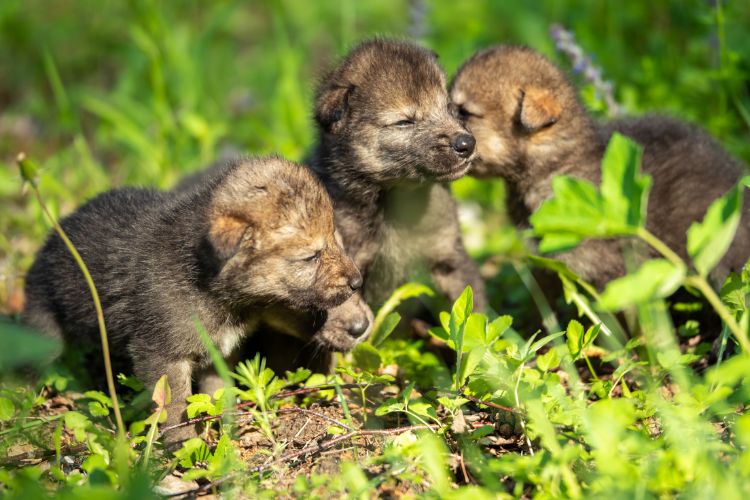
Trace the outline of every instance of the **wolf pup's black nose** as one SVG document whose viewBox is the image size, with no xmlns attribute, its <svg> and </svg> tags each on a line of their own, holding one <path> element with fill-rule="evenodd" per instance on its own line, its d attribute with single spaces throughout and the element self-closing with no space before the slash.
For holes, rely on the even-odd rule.
<svg viewBox="0 0 750 500">
<path fill-rule="evenodd" d="M 451 147 L 462 157 L 465 158 L 469 156 L 473 153 L 475 146 L 476 141 L 472 135 L 468 134 L 461 134 L 456 136 L 451 143 Z"/>
<path fill-rule="evenodd" d="M 363 281 L 360 273 L 358 272 L 349 278 L 349 285 L 352 290 L 356 290 L 360 288 L 362 285 Z"/>
<path fill-rule="evenodd" d="M 350 336 L 357 338 L 363 335 L 366 331 L 369 326 L 369 322 L 366 318 L 362 318 L 353 323 L 347 330 Z"/>
</svg>

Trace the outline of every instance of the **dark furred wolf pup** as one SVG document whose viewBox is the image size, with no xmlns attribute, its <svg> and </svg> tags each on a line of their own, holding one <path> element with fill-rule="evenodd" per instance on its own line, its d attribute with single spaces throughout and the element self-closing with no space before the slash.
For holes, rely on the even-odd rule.
<svg viewBox="0 0 750 500">
<path fill-rule="evenodd" d="M 278 158 L 231 160 L 203 183 L 181 193 L 168 193 L 145 189 L 127 188 L 100 194 L 61 223 L 86 262 L 99 291 L 113 352 L 127 354 L 137 376 L 151 386 L 165 373 L 173 394 L 166 425 L 178 423 L 185 408 L 185 398 L 191 394 L 191 375 L 211 362 L 195 329 L 194 318 L 199 320 L 226 358 L 269 307 L 280 304 L 293 309 L 331 308 L 343 303 L 362 282 L 360 274 L 334 237 L 334 223 L 330 200 L 323 187 L 307 168 Z M 24 318 L 28 324 L 75 343 L 98 343 L 96 314 L 85 280 L 58 236 L 53 233 L 41 250 L 27 276 Z M 195 429 L 185 427 L 166 437 L 175 442 L 193 434 Z"/>
<path fill-rule="evenodd" d="M 373 314 L 360 293 L 355 293 L 343 303 L 329 309 L 318 307 L 307 310 L 293 309 L 282 304 L 274 305 L 263 310 L 253 336 L 244 343 L 233 361 L 252 358 L 258 352 L 268 360 L 268 365 L 277 373 L 304 367 L 323 373 L 333 372 L 333 352 L 348 352 L 368 336 L 372 326 Z M 175 194 L 184 192 L 211 181 L 214 176 L 222 175 L 223 162 L 219 162 L 181 180 L 174 189 Z M 202 376 L 201 393 L 211 393 L 223 383 L 215 372 L 209 370 Z M 341 237 L 336 233 L 337 242 Z"/>
<path fill-rule="evenodd" d="M 526 224 L 529 216 L 543 201 L 552 195 L 551 181 L 554 176 L 565 174 L 581 177 L 598 184 L 600 180 L 600 163 L 611 134 L 616 130 L 644 146 L 643 170 L 654 178 L 647 212 L 647 228 L 686 259 L 686 233 L 691 223 L 702 219 L 711 202 L 728 191 L 742 176 L 744 167 L 705 132 L 674 119 L 654 116 L 614 121 L 603 125 L 594 123 L 578 99 L 576 91 L 563 72 L 541 55 L 525 47 L 499 46 L 478 52 L 460 68 L 451 86 L 451 96 L 465 122 L 476 138 L 478 156 L 469 174 L 479 177 L 501 176 L 507 183 L 510 215 L 519 226 Z M 600 286 L 625 272 L 619 240 L 588 240 L 578 247 L 558 256 L 575 271 Z M 750 204 L 746 202 L 735 240 L 714 274 L 721 280 L 730 270 L 739 271 L 750 255 Z"/>
<path fill-rule="evenodd" d="M 455 203 L 445 183 L 463 176 L 469 168 L 474 149 L 474 139 L 451 111 L 443 72 L 432 52 L 411 43 L 378 39 L 362 43 L 351 51 L 340 65 L 323 79 L 317 91 L 315 117 L 319 131 L 319 139 L 310 163 L 325 185 L 334 202 L 336 222 L 347 250 L 363 274 L 367 301 L 378 305 L 397 286 L 404 282 L 415 267 L 422 266 L 442 293 L 453 301 L 468 283 L 473 287 L 477 309 L 485 309 L 484 286 L 475 265 L 464 249 L 458 223 Z"/>
</svg>

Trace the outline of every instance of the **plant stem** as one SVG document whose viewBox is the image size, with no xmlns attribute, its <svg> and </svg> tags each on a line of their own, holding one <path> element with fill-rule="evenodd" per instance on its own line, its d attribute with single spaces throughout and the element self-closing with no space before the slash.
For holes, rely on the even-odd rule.
<svg viewBox="0 0 750 500">
<path fill-rule="evenodd" d="M 683 268 L 687 267 L 683 259 L 652 233 L 643 227 L 639 227 L 636 234 L 638 236 L 668 260 L 677 267 Z"/>
<path fill-rule="evenodd" d="M 692 286 L 699 290 L 709 302 L 720 317 L 731 331 L 741 346 L 745 354 L 750 354 L 750 340 L 748 340 L 747 334 L 742 329 L 721 301 L 719 297 L 707 281 L 703 277 L 696 275 L 685 278 L 685 284 Z"/>
<path fill-rule="evenodd" d="M 705 278 L 696 274 L 688 275 L 684 280 L 684 284 L 698 289 L 708 301 L 720 317 L 732 332 L 746 354 L 750 354 L 750 340 L 748 340 L 747 335 L 738 324 L 735 319 L 722 303 L 719 297 Z M 677 267 L 685 268 L 686 264 L 680 257 L 658 238 L 646 229 L 642 227 L 637 230 L 637 235 Z"/>
<path fill-rule="evenodd" d="M 110 358 L 108 339 L 101 302 L 96 288 L 88 268 L 75 247 L 55 218 L 48 209 L 36 184 L 32 183 L 31 186 L 43 211 L 57 233 L 63 241 L 82 272 L 87 283 L 94 303 L 98 322 L 106 377 L 109 394 L 111 399 L 120 438 L 125 436 L 124 425 L 120 411 L 114 381 L 113 373 Z"/>
<path fill-rule="evenodd" d="M 558 320 L 547 299 L 537 281 L 527 267 L 521 264 L 514 263 L 513 267 L 528 290 L 542 317 L 543 324 L 548 334 L 552 334 L 561 330 Z"/>
<path fill-rule="evenodd" d="M 516 405 L 519 409 L 521 407 L 520 403 L 519 392 L 520 382 L 525 364 L 523 361 L 519 367 L 519 372 L 514 391 Z M 523 416 L 519 416 L 519 420 L 526 439 L 526 443 L 528 447 L 531 456 L 535 455 L 534 449 L 526 431 L 526 425 Z"/>
<path fill-rule="evenodd" d="M 599 324 L 603 333 L 607 336 L 612 336 L 612 332 L 609 328 L 604 322 L 591 308 L 581 295 L 576 292 L 570 294 L 572 299 L 572 300 L 594 324 Z"/>
</svg>

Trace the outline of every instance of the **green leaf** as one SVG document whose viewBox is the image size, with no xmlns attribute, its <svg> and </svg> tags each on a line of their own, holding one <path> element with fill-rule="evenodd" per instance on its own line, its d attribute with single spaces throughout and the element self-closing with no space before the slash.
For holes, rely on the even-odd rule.
<svg viewBox="0 0 750 500">
<path fill-rule="evenodd" d="M 200 393 L 191 395 L 187 399 L 188 402 L 187 411 L 188 418 L 193 418 L 200 414 L 217 415 L 216 406 L 212 401 L 211 395 Z"/>
<path fill-rule="evenodd" d="M 109 409 L 97 401 L 92 401 L 88 403 L 88 408 L 89 412 L 92 416 L 99 417 L 103 417 L 109 415 Z"/>
<path fill-rule="evenodd" d="M 732 272 L 726 279 L 721 289 L 720 295 L 722 300 L 730 309 L 732 311 L 736 313 L 745 311 L 747 308 L 747 298 L 750 293 L 750 287 L 743 282 L 741 276 L 736 273 Z"/>
<path fill-rule="evenodd" d="M 602 294 L 600 299 L 599 306 L 606 310 L 614 311 L 621 310 L 632 305 L 648 302 L 652 300 L 667 297 L 676 291 L 682 285 L 685 275 L 685 269 L 674 265 L 665 259 L 654 259 L 644 263 L 636 272 L 610 282 Z"/>
<path fill-rule="evenodd" d="M 400 313 L 392 312 L 385 317 L 378 329 L 372 336 L 371 345 L 380 346 L 391 334 L 399 323 L 401 319 Z"/>
<path fill-rule="evenodd" d="M 470 286 L 467 286 L 455 302 L 451 311 L 448 330 L 450 338 L 454 343 L 456 352 L 462 352 L 463 346 L 463 342 L 464 330 L 466 322 L 470 316 L 473 309 L 473 294 Z"/>
<path fill-rule="evenodd" d="M 466 382 L 467 378 L 473 374 L 483 357 L 486 348 L 482 346 L 478 346 L 469 351 L 466 355 L 461 358 L 461 366 L 458 371 L 459 379 L 459 386 L 463 386 Z"/>
<path fill-rule="evenodd" d="M 434 407 L 430 403 L 423 401 L 415 400 L 408 403 L 408 411 L 421 417 L 433 418 L 437 419 L 437 415 Z"/>
<path fill-rule="evenodd" d="M 577 359 L 581 352 L 582 348 L 584 328 L 577 320 L 571 320 L 567 326 L 566 335 L 566 344 L 570 353 L 574 360 Z"/>
<path fill-rule="evenodd" d="M 427 286 L 423 284 L 414 282 L 410 282 L 403 285 L 394 291 L 393 293 L 378 311 L 373 322 L 373 330 L 369 340 L 373 345 L 378 346 L 392 332 L 396 325 L 391 325 L 393 318 L 389 319 L 390 323 L 385 323 L 388 316 L 405 300 L 422 295 L 433 296 L 434 292 Z M 390 331 L 386 332 L 388 326 L 390 326 Z"/>
<path fill-rule="evenodd" d="M 382 357 L 376 348 L 371 344 L 367 342 L 362 342 L 356 346 L 352 353 L 356 366 L 367 372 L 373 372 L 379 369 L 382 364 Z"/>
<path fill-rule="evenodd" d="M 110 397 L 100 391 L 95 391 L 92 390 L 84 392 L 84 396 L 85 396 L 98 402 L 102 405 L 108 407 L 112 408 L 112 403 Z"/>
<path fill-rule="evenodd" d="M 564 332 L 556 332 L 558 333 L 551 334 L 546 336 L 530 345 L 529 350 L 527 354 L 534 354 L 543 347 L 550 342 L 560 337 L 566 333 Z"/>
<path fill-rule="evenodd" d="M 0 371 L 5 371 L 15 367 L 32 364 L 37 365 L 46 361 L 51 361 L 55 354 L 61 350 L 60 340 L 54 339 L 28 327 L 5 318 L 0 318 L 0 343 L 3 347 L 0 351 Z"/>
<path fill-rule="evenodd" d="M 604 203 L 595 186 L 588 181 L 567 176 L 559 176 L 553 179 L 553 189 L 554 197 L 543 202 L 537 211 L 529 218 L 536 234 L 543 237 L 540 243 L 540 251 L 547 252 L 566 250 L 574 246 L 584 238 L 591 236 L 606 236 L 612 234 L 607 222 Z"/>
<path fill-rule="evenodd" d="M 302 383 L 310 377 L 312 373 L 311 370 L 301 367 L 294 372 L 288 371 L 285 372 L 286 386 L 290 386 L 300 384 Z"/>
<path fill-rule="evenodd" d="M 463 352 L 467 352 L 477 347 L 481 347 L 483 348 L 487 346 L 486 338 L 487 322 L 487 318 L 484 314 L 478 313 L 472 313 L 466 321 L 464 331 Z"/>
<path fill-rule="evenodd" d="M 687 250 L 699 274 L 704 277 L 716 266 L 728 249 L 734 237 L 740 221 L 744 187 L 738 184 L 730 190 L 727 194 L 717 199 L 710 205 L 702 222 L 696 222 L 691 225 L 687 233 Z"/>
<path fill-rule="evenodd" d="M 10 420 L 13 416 L 15 411 L 15 406 L 11 400 L 0 396 L 0 422 L 6 421 Z"/>
<path fill-rule="evenodd" d="M 77 441 L 82 442 L 86 437 L 86 431 L 90 424 L 89 419 L 84 415 L 76 411 L 69 411 L 64 414 L 63 419 L 65 423 L 65 428 L 73 432 Z"/>
<path fill-rule="evenodd" d="M 610 219 L 618 221 L 625 228 L 634 228 L 643 226 L 645 222 L 648 194 L 651 182 L 649 176 L 641 176 L 639 172 L 642 153 L 642 149 L 632 140 L 618 133 L 613 133 L 604 155 L 602 165 L 601 193 Z"/>
<path fill-rule="evenodd" d="M 429 478 L 429 483 L 434 494 L 439 498 L 445 498 L 451 491 L 451 484 L 453 480 L 450 474 L 450 468 L 448 464 L 449 452 L 443 440 L 434 434 L 425 434 L 419 437 L 419 449 L 421 453 L 420 464 L 427 474 Z"/>
<path fill-rule="evenodd" d="M 598 336 L 601 330 L 601 324 L 597 324 L 588 328 L 583 338 L 582 344 L 582 348 L 588 348 Z"/>
<path fill-rule="evenodd" d="M 557 368 L 561 361 L 556 348 L 551 348 L 547 353 L 537 356 L 536 360 L 536 364 L 539 369 L 545 372 Z"/>
<path fill-rule="evenodd" d="M 174 452 L 175 459 L 176 457 L 180 465 L 185 468 L 193 467 L 195 463 L 208 460 L 211 456 L 210 450 L 204 441 L 200 438 L 197 437 L 186 440 L 180 449 Z"/>
<path fill-rule="evenodd" d="M 490 347 L 495 342 L 509 329 L 514 319 L 508 315 L 503 316 L 500 316 L 487 325 L 485 344 Z"/>
<path fill-rule="evenodd" d="M 545 201 L 531 217 L 530 221 L 536 234 L 542 237 L 539 248 L 543 252 L 561 251 L 570 249 L 587 237 L 605 237 L 634 234 L 645 222 L 646 205 L 651 178 L 639 174 L 641 150 L 633 141 L 615 133 L 610 141 L 602 163 L 602 182 L 600 191 L 589 181 L 568 176 L 558 176 L 552 180 L 553 197 Z"/>
<path fill-rule="evenodd" d="M 389 398 L 375 410 L 375 416 L 381 416 L 385 415 L 389 413 L 398 412 L 403 412 L 405 409 L 405 405 L 401 401 L 394 398 Z"/>
</svg>

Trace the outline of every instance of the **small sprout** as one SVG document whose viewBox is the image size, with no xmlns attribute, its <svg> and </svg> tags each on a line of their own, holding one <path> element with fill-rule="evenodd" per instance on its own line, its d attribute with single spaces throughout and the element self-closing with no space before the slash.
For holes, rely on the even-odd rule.
<svg viewBox="0 0 750 500">
<path fill-rule="evenodd" d="M 22 177 L 24 181 L 29 183 L 33 186 L 36 187 L 38 180 L 38 168 L 36 164 L 26 156 L 25 152 L 20 152 L 17 156 L 16 160 Z"/>
</svg>

